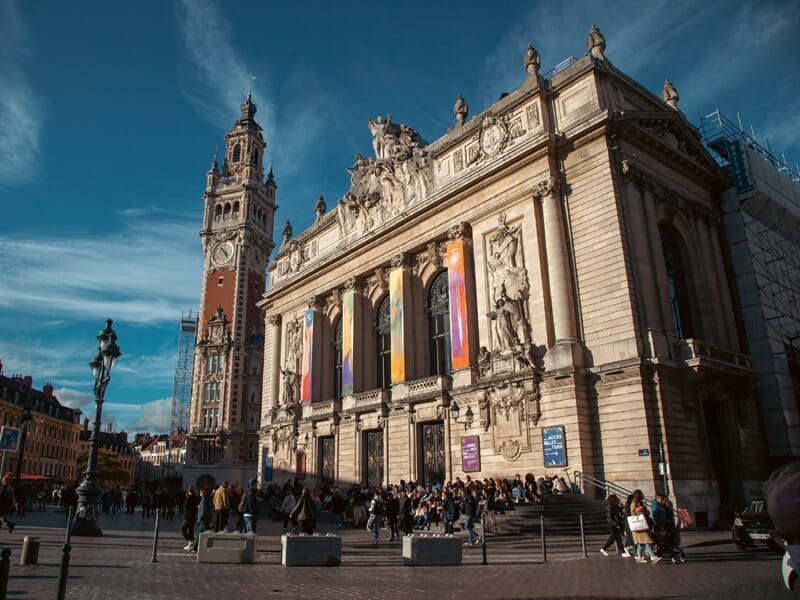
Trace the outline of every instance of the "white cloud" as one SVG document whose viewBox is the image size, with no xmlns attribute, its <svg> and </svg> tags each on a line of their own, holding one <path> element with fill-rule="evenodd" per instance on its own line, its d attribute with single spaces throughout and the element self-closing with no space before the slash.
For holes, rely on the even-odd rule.
<svg viewBox="0 0 800 600">
<path fill-rule="evenodd" d="M 3 25 L 0 41 L 0 186 L 11 186 L 31 181 L 37 171 L 29 168 L 39 154 L 43 110 L 24 69 L 30 58 L 30 53 L 27 46 L 26 26 L 15 5 L 11 0 L 0 3 L 0 21 Z"/>
<path fill-rule="evenodd" d="M 81 238 L 28 238 L 0 235 L 0 266 L 4 274 L 4 284 L 0 289 L 0 307 L 10 310 L 49 316 L 56 313 L 63 319 L 72 320 L 113 314 L 115 319 L 135 323 L 150 323 L 174 320 L 181 310 L 196 304 L 198 280 L 203 266 L 194 219 L 140 220 L 128 218 L 122 231 L 110 232 L 101 237 Z"/>
<path fill-rule="evenodd" d="M 138 417 L 133 419 L 128 419 L 129 424 L 127 427 L 128 433 L 143 431 L 154 433 L 168 433 L 170 424 L 172 401 L 169 397 L 145 403 L 141 405 L 133 407 L 138 410 Z M 112 410 L 124 411 L 129 411 L 131 405 L 125 405 L 119 404 L 112 408 Z"/>
</svg>

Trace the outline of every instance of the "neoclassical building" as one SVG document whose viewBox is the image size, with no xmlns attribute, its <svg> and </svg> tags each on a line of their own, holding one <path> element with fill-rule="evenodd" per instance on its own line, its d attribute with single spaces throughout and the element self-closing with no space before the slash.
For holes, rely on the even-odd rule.
<svg viewBox="0 0 800 600">
<path fill-rule="evenodd" d="M 721 501 L 755 494 L 766 474 L 765 448 L 754 389 L 756 377 L 745 347 L 722 218 L 721 195 L 731 182 L 700 143 L 698 133 L 678 109 L 678 92 L 667 81 L 660 99 L 614 67 L 604 54 L 605 40 L 594 26 L 587 39 L 588 53 L 541 77 L 538 52 L 531 46 L 523 54 L 520 86 L 471 119 L 465 99 L 459 97 L 453 110 L 455 125 L 437 140 L 427 144 L 413 128 L 383 116 L 368 121 L 375 156 L 355 155 L 349 192 L 329 211 L 320 197 L 312 226 L 294 236 L 288 223 L 268 273 L 270 286 L 256 304 L 263 312 L 263 345 L 256 347 L 262 330 L 252 324 L 252 292 L 264 284 L 257 272 L 270 253 L 275 186 L 261 179 L 259 154 L 265 148 L 248 102 L 229 137 L 223 174 L 209 173 L 203 235 L 206 263 L 191 412 L 189 460 L 252 461 L 252 410 L 261 409 L 257 426 L 259 477 L 279 482 L 297 476 L 309 483 L 380 485 L 402 479 L 433 483 L 468 474 L 475 478 L 526 473 L 592 477 L 652 493 L 664 487 L 701 522 L 715 518 Z"/>
</svg>

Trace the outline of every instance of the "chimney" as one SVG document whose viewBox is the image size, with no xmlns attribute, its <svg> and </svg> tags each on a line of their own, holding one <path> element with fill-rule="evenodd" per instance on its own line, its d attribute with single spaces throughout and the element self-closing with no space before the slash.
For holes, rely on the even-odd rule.
<svg viewBox="0 0 800 600">
<path fill-rule="evenodd" d="M 42 391 L 47 398 L 52 398 L 53 394 L 53 388 L 52 384 L 48 382 L 43 388 Z"/>
<path fill-rule="evenodd" d="M 83 427 L 84 431 L 88 431 L 89 427 L 89 419 L 87 418 L 84 419 Z"/>
</svg>

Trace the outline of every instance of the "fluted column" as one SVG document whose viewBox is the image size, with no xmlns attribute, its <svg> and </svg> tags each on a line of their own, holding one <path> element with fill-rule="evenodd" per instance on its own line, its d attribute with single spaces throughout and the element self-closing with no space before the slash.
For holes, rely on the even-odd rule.
<svg viewBox="0 0 800 600">
<path fill-rule="evenodd" d="M 277 408 L 279 403 L 280 364 L 281 334 L 281 324 L 282 320 L 280 315 L 271 315 L 266 318 L 269 333 L 265 347 L 263 377 L 263 388 L 269 395 L 269 400 L 267 404 L 271 410 Z"/>
</svg>

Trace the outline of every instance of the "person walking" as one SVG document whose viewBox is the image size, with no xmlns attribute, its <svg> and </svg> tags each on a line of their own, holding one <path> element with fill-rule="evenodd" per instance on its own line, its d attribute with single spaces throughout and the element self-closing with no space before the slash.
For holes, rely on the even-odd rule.
<svg viewBox="0 0 800 600">
<path fill-rule="evenodd" d="M 477 489 L 473 487 L 472 489 L 467 488 L 463 491 L 464 497 L 464 506 L 465 522 L 464 527 L 468 535 L 465 546 L 476 545 L 482 540 L 475 530 L 474 522 L 479 512 L 479 508 L 478 493 Z"/>
<path fill-rule="evenodd" d="M 256 528 L 258 512 L 258 482 L 256 478 L 249 479 L 249 489 L 244 494 L 243 505 L 244 533 L 256 533 Z"/>
<path fill-rule="evenodd" d="M 628 558 L 631 556 L 623 546 L 622 540 L 622 536 L 624 532 L 624 511 L 621 503 L 618 497 L 614 494 L 610 494 L 606 501 L 606 520 L 610 530 L 609 537 L 605 544 L 601 547 L 600 551 L 604 556 L 608 556 L 608 549 L 614 544 L 616 544 L 617 551 L 623 558 Z"/>
<path fill-rule="evenodd" d="M 181 528 L 181 533 L 186 541 L 185 550 L 190 550 L 194 542 L 194 531 L 195 523 L 197 519 L 200 500 L 200 496 L 195 491 L 194 486 L 189 486 L 186 495 L 183 508 L 183 520 Z"/>
<path fill-rule="evenodd" d="M 383 498 L 382 498 L 380 489 L 376 488 L 373 493 L 373 496 L 370 502 L 369 509 L 369 516 L 366 527 L 372 534 L 373 538 L 373 545 L 378 546 L 380 530 L 385 510 Z"/>
<path fill-rule="evenodd" d="M 200 490 L 200 498 L 198 508 L 197 525 L 197 532 L 192 544 L 189 549 L 192 552 L 196 552 L 199 541 L 200 534 L 211 529 L 214 516 L 213 502 L 210 489 L 206 487 Z"/>
<path fill-rule="evenodd" d="M 60 502 L 63 507 L 66 519 L 70 519 L 70 508 L 72 511 L 73 518 L 77 513 L 78 497 L 76 489 L 74 485 L 72 485 L 62 490 L 60 498 Z"/>
<path fill-rule="evenodd" d="M 16 524 L 8 519 L 7 516 L 14 506 L 15 502 L 14 489 L 11 482 L 12 478 L 12 474 L 4 474 L 0 483 L 0 528 L 4 525 L 8 527 L 9 533 L 12 533 Z"/>
<path fill-rule="evenodd" d="M 316 508 L 308 487 L 303 487 L 301 495 L 291 513 L 291 517 L 298 522 L 301 532 L 309 535 L 313 534 L 316 524 Z"/>
<path fill-rule="evenodd" d="M 291 515 L 294 508 L 297 502 L 291 487 L 287 486 L 283 500 L 280 508 L 280 512 L 283 517 L 283 533 L 286 533 L 289 521 L 292 521 L 293 528 L 296 533 L 297 527 L 297 522 Z"/>
<path fill-rule="evenodd" d="M 386 525 L 389 530 L 390 535 L 387 541 L 394 541 L 400 537 L 398 526 L 399 508 L 399 501 L 395 492 L 390 492 L 385 502 L 385 513 Z"/>
<path fill-rule="evenodd" d="M 631 517 L 627 517 L 629 521 L 635 517 L 639 517 L 639 520 L 645 521 L 644 527 L 638 530 L 631 526 L 633 541 L 636 546 L 636 554 L 635 561 L 638 563 L 648 563 L 643 554 L 647 554 L 654 565 L 661 561 L 661 557 L 655 555 L 652 548 L 653 539 L 649 524 L 649 516 L 648 511 L 645 505 L 644 498 L 642 491 L 638 489 L 634 491 L 630 505 L 630 511 Z"/>
<path fill-rule="evenodd" d="M 399 490 L 398 509 L 399 528 L 403 531 L 405 535 L 410 535 L 413 530 L 413 511 L 412 502 L 408 495 L 407 491 L 404 487 Z"/>
</svg>

